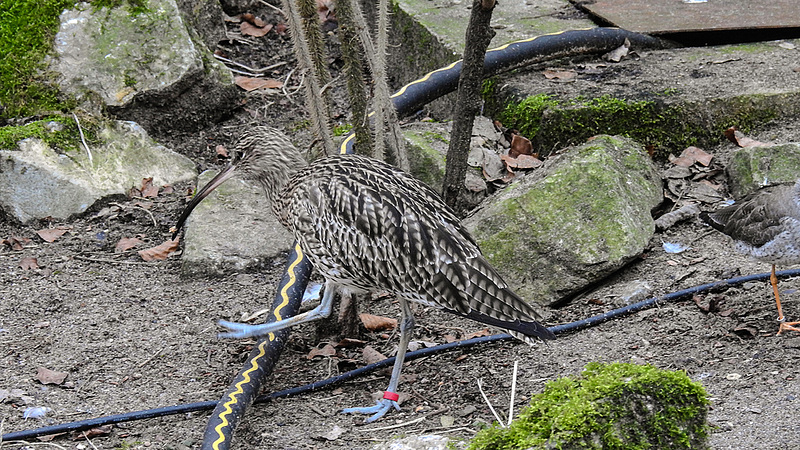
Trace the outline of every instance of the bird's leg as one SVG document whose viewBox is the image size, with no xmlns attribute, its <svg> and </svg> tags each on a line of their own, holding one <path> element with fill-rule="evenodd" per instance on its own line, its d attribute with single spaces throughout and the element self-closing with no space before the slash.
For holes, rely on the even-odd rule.
<svg viewBox="0 0 800 450">
<path fill-rule="evenodd" d="M 334 283 L 326 283 L 324 294 L 318 306 L 312 310 L 294 316 L 289 318 L 273 322 L 256 325 L 219 320 L 218 324 L 232 331 L 218 334 L 219 338 L 234 338 L 261 337 L 288 327 L 324 318 L 329 316 L 332 310 L 335 291 Z"/>
<path fill-rule="evenodd" d="M 777 285 L 776 267 L 773 263 L 771 271 L 770 280 L 773 290 L 775 296 L 778 313 L 778 321 L 783 323 L 784 319 L 784 315 L 783 315 L 779 292 Z"/>
<path fill-rule="evenodd" d="M 778 320 L 780 323 L 779 328 L 778 335 L 785 331 L 793 331 L 800 332 L 800 328 L 795 327 L 794 325 L 800 325 L 800 322 L 785 322 L 785 318 L 783 314 L 780 300 L 779 291 L 777 285 L 776 267 L 773 263 L 770 278 L 770 280 L 776 300 L 777 307 L 779 316 L 778 315 Z"/>
<path fill-rule="evenodd" d="M 390 381 L 383 398 L 378 401 L 376 405 L 369 407 L 359 407 L 343 409 L 342 413 L 374 414 L 365 420 L 365 423 L 370 423 L 379 419 L 384 415 L 392 408 L 400 410 L 399 404 L 397 402 L 398 397 L 397 392 L 400 376 L 414 325 L 414 318 L 409 303 L 401 297 L 398 297 L 402 313 L 400 328 L 400 338 Z"/>
</svg>

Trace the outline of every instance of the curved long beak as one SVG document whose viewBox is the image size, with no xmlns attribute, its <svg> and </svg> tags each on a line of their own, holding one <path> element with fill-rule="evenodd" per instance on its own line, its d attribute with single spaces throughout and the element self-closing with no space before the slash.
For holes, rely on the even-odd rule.
<svg viewBox="0 0 800 450">
<path fill-rule="evenodd" d="M 185 222 L 195 207 L 207 196 L 215 189 L 234 175 L 236 167 L 235 165 L 229 164 L 196 193 L 194 197 L 185 208 L 178 219 L 173 231 L 172 240 L 175 240 Z"/>
</svg>

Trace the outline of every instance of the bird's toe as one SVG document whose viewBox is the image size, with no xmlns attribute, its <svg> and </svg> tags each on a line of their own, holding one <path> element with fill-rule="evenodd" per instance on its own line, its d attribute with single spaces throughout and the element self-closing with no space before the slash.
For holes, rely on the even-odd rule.
<svg viewBox="0 0 800 450">
<path fill-rule="evenodd" d="M 360 407 L 348 408 L 341 410 L 341 413 L 370 414 L 373 414 L 369 418 L 365 419 L 364 423 L 371 423 L 383 417 L 387 412 L 393 408 L 399 411 L 400 409 L 399 405 L 396 401 L 383 398 L 377 401 L 376 405 L 368 407 Z"/>
</svg>

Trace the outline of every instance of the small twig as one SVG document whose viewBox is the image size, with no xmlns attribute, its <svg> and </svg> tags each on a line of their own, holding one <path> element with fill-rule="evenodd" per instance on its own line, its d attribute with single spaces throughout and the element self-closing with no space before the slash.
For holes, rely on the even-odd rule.
<svg viewBox="0 0 800 450">
<path fill-rule="evenodd" d="M 484 400 L 489 407 L 491 412 L 497 420 L 501 427 L 506 428 L 502 420 L 495 410 L 482 388 L 482 382 L 480 379 L 476 379 L 479 390 Z"/>
<path fill-rule="evenodd" d="M 54 277 L 53 279 L 58 289 L 65 291 L 72 292 L 77 292 L 81 290 L 79 289 L 68 288 L 61 285 L 58 279 Z"/>
<path fill-rule="evenodd" d="M 87 143 L 78 118 L 74 111 L 72 114 L 75 121 L 77 125 L 81 141 L 87 153 L 90 167 L 94 167 L 93 161 L 93 157 L 90 149 Z"/>
<path fill-rule="evenodd" d="M 509 410 L 507 427 L 510 427 L 512 420 L 513 416 L 515 393 L 516 389 L 518 366 L 518 361 L 515 360 L 513 369 L 512 378 L 511 394 Z"/>
<path fill-rule="evenodd" d="M 106 263 L 115 264 L 141 265 L 150 265 L 150 262 L 138 261 L 131 261 L 115 260 L 100 258 L 92 258 L 79 255 L 74 255 L 73 258 L 80 260 L 94 262 Z"/>
<path fill-rule="evenodd" d="M 398 424 L 389 426 L 372 428 L 362 428 L 361 431 L 378 431 L 387 430 L 404 427 L 418 423 L 434 415 L 442 413 L 448 411 L 448 408 L 440 408 L 439 410 L 433 411 L 422 416 L 416 419 Z"/>
<path fill-rule="evenodd" d="M 288 63 L 284 61 L 261 68 L 253 68 L 220 55 L 214 54 L 215 58 L 225 63 L 234 65 L 247 71 L 259 74 L 254 76 L 259 76 L 265 72 L 287 64 Z"/>
<path fill-rule="evenodd" d="M 88 437 L 85 431 L 83 434 L 83 435 L 86 440 L 91 446 L 94 450 L 98 450 L 97 448 L 91 441 Z"/>
<path fill-rule="evenodd" d="M 144 361 L 137 365 L 137 368 L 140 368 L 146 365 L 150 362 L 157 356 L 165 349 L 166 349 L 166 346 L 164 346 Z"/>
<path fill-rule="evenodd" d="M 285 16 L 285 13 L 279 8 L 263 0 L 259 0 L 260 3 L 271 8 L 280 13 L 280 14 Z"/>
<path fill-rule="evenodd" d="M 0 441 L 0 447 L 2 447 L 6 444 L 13 445 L 19 445 L 24 446 L 20 448 L 26 447 L 43 446 L 47 446 L 56 448 L 62 450 L 67 450 L 66 448 L 61 446 L 54 443 L 46 442 L 38 442 L 18 441 Z"/>
<path fill-rule="evenodd" d="M 149 214 L 153 223 L 154 227 L 158 227 L 158 224 L 152 212 L 145 208 L 141 206 L 137 205 L 132 205 L 133 208 L 137 208 L 142 210 Z M 108 204 L 112 205 L 117 206 L 122 209 L 125 210 L 126 206 L 116 202 L 111 202 Z M 147 201 L 146 199 L 143 200 Z"/>
</svg>

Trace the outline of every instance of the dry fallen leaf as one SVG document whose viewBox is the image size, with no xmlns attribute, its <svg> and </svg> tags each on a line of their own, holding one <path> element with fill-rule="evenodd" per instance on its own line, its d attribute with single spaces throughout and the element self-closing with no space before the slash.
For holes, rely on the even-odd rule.
<svg viewBox="0 0 800 450">
<path fill-rule="evenodd" d="M 10 236 L 9 238 L 3 240 L 1 244 L 8 246 L 11 250 L 18 251 L 23 250 L 24 246 L 30 243 L 32 239 L 14 236 Z"/>
<path fill-rule="evenodd" d="M 257 26 L 246 21 L 245 21 L 240 24 L 240 32 L 244 35 L 255 37 L 261 37 L 267 34 L 273 28 L 273 24 L 266 24 L 262 26 Z"/>
<path fill-rule="evenodd" d="M 319 435 L 320 438 L 328 441 L 332 441 L 337 439 L 344 433 L 344 429 L 336 425 L 334 425 L 332 429 L 325 433 Z"/>
<path fill-rule="evenodd" d="M 312 359 L 317 356 L 335 356 L 336 352 L 335 348 L 330 343 L 326 343 L 322 348 L 314 348 L 307 354 L 307 359 Z"/>
<path fill-rule="evenodd" d="M 478 337 L 482 337 L 491 335 L 491 333 L 488 328 L 485 328 L 472 333 L 467 334 L 464 339 L 466 340 Z"/>
<path fill-rule="evenodd" d="M 509 168 L 520 169 L 534 169 L 540 167 L 544 164 L 541 160 L 530 155 L 526 155 L 522 154 L 515 158 L 505 155 L 501 155 L 501 158 Z"/>
<path fill-rule="evenodd" d="M 752 147 L 765 146 L 770 145 L 755 140 L 747 137 L 735 127 L 729 127 L 724 133 L 727 138 L 732 142 L 737 145 L 744 148 L 747 147 Z"/>
<path fill-rule="evenodd" d="M 38 230 L 36 231 L 37 235 L 45 241 L 51 243 L 59 238 L 72 228 L 68 226 L 59 226 L 59 227 L 47 229 Z"/>
<path fill-rule="evenodd" d="M 511 143 L 508 155 L 515 158 L 520 155 L 533 155 L 533 149 L 531 141 L 523 136 L 518 134 L 514 134 Z"/>
<path fill-rule="evenodd" d="M 140 190 L 142 197 L 149 198 L 153 198 L 158 196 L 158 191 L 159 191 L 158 187 L 154 186 L 152 177 L 142 179 L 142 186 Z"/>
<path fill-rule="evenodd" d="M 115 253 L 121 253 L 131 249 L 132 248 L 143 243 L 143 241 L 135 237 L 132 238 L 122 237 L 118 242 L 115 247 Z"/>
<path fill-rule="evenodd" d="M 100 436 L 105 436 L 110 434 L 112 430 L 112 425 L 108 424 L 97 427 L 92 428 L 88 430 L 76 431 L 72 433 L 72 439 L 77 441 L 78 440 L 83 441 L 88 438 L 92 438 Z"/>
<path fill-rule="evenodd" d="M 256 27 L 264 27 L 266 24 L 263 19 L 251 13 L 242 13 L 239 17 L 242 21 L 250 24 Z"/>
<path fill-rule="evenodd" d="M 67 372 L 61 372 L 48 369 L 43 367 L 38 367 L 37 372 L 36 379 L 43 384 L 54 384 L 59 385 L 63 384 L 68 374 Z"/>
<path fill-rule="evenodd" d="M 672 163 L 678 166 L 685 167 L 690 167 L 696 162 L 697 162 L 704 166 L 708 166 L 713 158 L 713 155 L 710 154 L 699 148 L 691 146 L 683 150 L 680 156 L 671 160 Z"/>
<path fill-rule="evenodd" d="M 359 317 L 365 328 L 369 331 L 381 331 L 394 329 L 397 325 L 397 319 L 373 315 L 365 313 L 360 313 Z"/>
<path fill-rule="evenodd" d="M 174 240 L 168 240 L 155 247 L 139 251 L 138 253 L 144 261 L 165 260 L 168 256 L 179 248 L 179 237 Z"/>
<path fill-rule="evenodd" d="M 236 76 L 234 79 L 236 85 L 248 92 L 259 89 L 275 89 L 280 88 L 284 85 L 281 81 L 273 79 L 266 79 L 240 76 Z"/>
<path fill-rule="evenodd" d="M 564 81 L 572 81 L 576 78 L 577 74 L 575 71 L 569 70 L 564 71 L 547 69 L 542 72 L 546 79 L 554 79 Z"/>
<path fill-rule="evenodd" d="M 362 351 L 362 355 L 366 363 L 369 364 L 377 363 L 386 359 L 386 357 L 378 351 L 372 347 L 368 345 Z"/>
<path fill-rule="evenodd" d="M 614 62 L 620 62 L 624 57 L 628 55 L 631 44 L 629 40 L 626 38 L 622 46 L 619 47 L 604 55 L 603 54 L 603 59 Z"/>
<path fill-rule="evenodd" d="M 222 158 L 226 159 L 229 158 L 229 154 L 227 148 L 220 144 L 215 147 L 215 151 L 218 158 Z"/>
<path fill-rule="evenodd" d="M 25 270 L 30 270 L 39 269 L 38 260 L 34 257 L 23 257 L 19 262 L 19 267 Z"/>
</svg>

